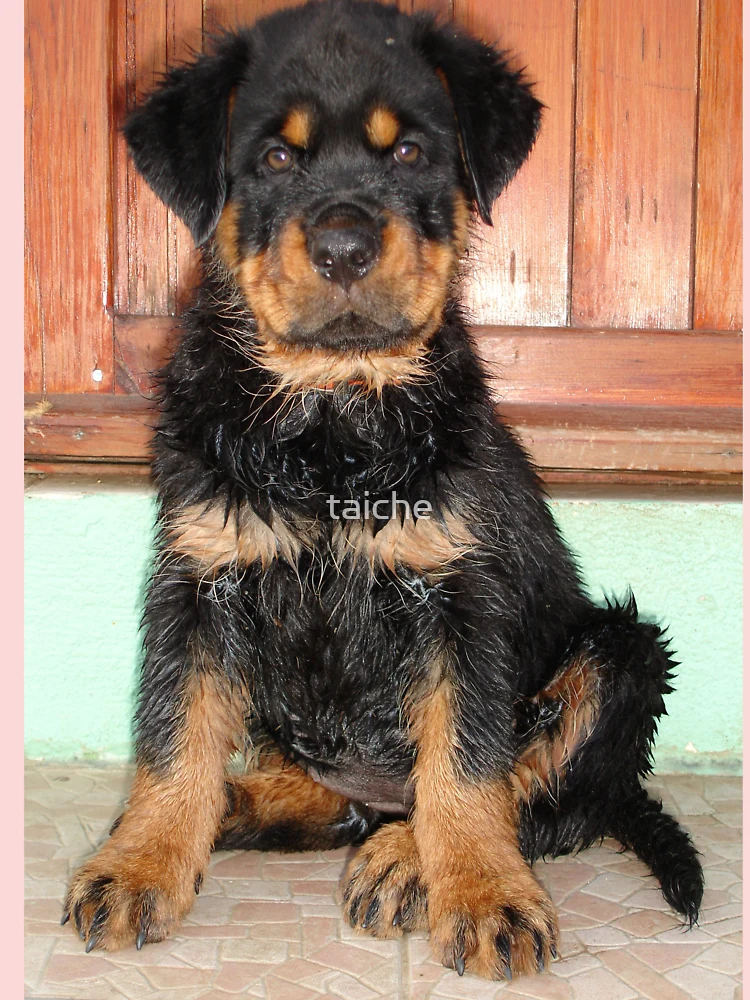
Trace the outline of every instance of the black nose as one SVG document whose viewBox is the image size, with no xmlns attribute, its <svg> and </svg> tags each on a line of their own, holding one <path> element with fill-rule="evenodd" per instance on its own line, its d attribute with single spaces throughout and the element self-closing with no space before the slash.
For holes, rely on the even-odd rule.
<svg viewBox="0 0 750 1000">
<path fill-rule="evenodd" d="M 323 228 L 317 231 L 312 238 L 310 246 L 310 254 L 313 265 L 325 279 L 338 283 L 347 291 L 353 282 L 360 280 L 369 272 L 377 260 L 380 249 L 380 240 L 378 235 L 370 229 L 359 226 L 342 226 L 335 228 Z"/>
</svg>

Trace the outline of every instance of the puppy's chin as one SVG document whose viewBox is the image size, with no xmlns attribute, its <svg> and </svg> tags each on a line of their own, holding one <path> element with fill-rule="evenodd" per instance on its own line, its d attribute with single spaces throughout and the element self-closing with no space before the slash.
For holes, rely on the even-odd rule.
<svg viewBox="0 0 750 1000">
<path fill-rule="evenodd" d="M 309 348 L 317 348 L 336 353 L 345 352 L 368 353 L 374 351 L 397 351 L 398 347 L 413 339 L 415 332 L 404 316 L 385 326 L 370 317 L 353 311 L 347 311 L 315 327 L 294 323 L 283 337 L 284 342 L 290 346 Z"/>
</svg>

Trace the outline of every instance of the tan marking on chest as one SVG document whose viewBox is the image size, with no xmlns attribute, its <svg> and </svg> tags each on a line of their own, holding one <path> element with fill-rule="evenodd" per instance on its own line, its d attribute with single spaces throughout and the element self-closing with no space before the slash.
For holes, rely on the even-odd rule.
<svg viewBox="0 0 750 1000">
<path fill-rule="evenodd" d="M 269 525 L 247 504 L 243 503 L 238 510 L 232 510 L 226 518 L 223 505 L 191 505 L 170 516 L 167 529 L 168 547 L 173 551 L 194 560 L 203 572 L 214 572 L 231 564 L 246 566 L 259 561 L 264 570 L 280 557 L 292 564 L 296 564 L 302 551 L 313 547 L 316 534 L 316 525 L 313 521 L 297 524 L 293 527 L 276 514 L 272 514 Z"/>
<path fill-rule="evenodd" d="M 403 525 L 399 519 L 391 519 L 375 534 L 373 530 L 373 522 L 341 521 L 334 528 L 333 545 L 336 556 L 343 559 L 348 557 L 367 561 L 373 570 L 384 567 L 393 573 L 398 565 L 426 574 L 449 572 L 455 562 L 472 551 L 477 543 L 466 522 L 456 515 L 446 513 L 443 522 L 436 517 L 420 517 L 415 520 L 405 519 Z"/>
</svg>

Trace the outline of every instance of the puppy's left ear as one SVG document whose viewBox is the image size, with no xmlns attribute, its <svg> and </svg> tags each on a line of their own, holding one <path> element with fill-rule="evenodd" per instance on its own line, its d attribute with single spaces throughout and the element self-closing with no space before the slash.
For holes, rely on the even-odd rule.
<svg viewBox="0 0 750 1000">
<path fill-rule="evenodd" d="M 428 17 L 423 17 L 415 41 L 419 49 L 441 79 L 453 102 L 458 129 L 466 183 L 482 220 L 492 226 L 491 211 L 494 201 L 528 156 L 537 134 L 543 105 L 533 95 L 530 86 L 519 73 L 511 71 L 497 50 L 449 26 L 439 27 Z"/>
<path fill-rule="evenodd" d="M 193 63 L 168 70 L 161 85 L 130 113 L 123 130 L 136 166 L 158 197 L 187 224 L 197 245 L 203 243 L 215 229 L 226 198 L 226 157 L 230 96 L 234 87 L 241 82 L 250 60 L 250 40 L 247 33 L 225 35 L 218 42 L 212 55 L 199 55 Z"/>
</svg>

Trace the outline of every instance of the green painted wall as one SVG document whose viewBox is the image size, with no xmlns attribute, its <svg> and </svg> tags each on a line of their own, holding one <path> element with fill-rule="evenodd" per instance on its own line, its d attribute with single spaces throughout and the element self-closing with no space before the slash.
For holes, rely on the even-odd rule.
<svg viewBox="0 0 750 1000">
<path fill-rule="evenodd" d="M 30 756 L 53 758 L 120 758 L 128 754 L 133 693 L 139 650 L 138 626 L 143 592 L 150 565 L 154 499 L 145 488 L 75 488 L 49 480 L 29 488 L 26 498 L 26 694 L 25 705 L 26 751 Z M 669 717 L 663 721 L 656 756 L 658 770 L 737 771 L 741 752 L 741 506 L 737 504 L 557 501 L 553 505 L 556 517 L 583 570 L 593 596 L 622 595 L 630 583 L 643 613 L 669 623 L 681 665 L 675 693 L 668 698 Z"/>
</svg>

